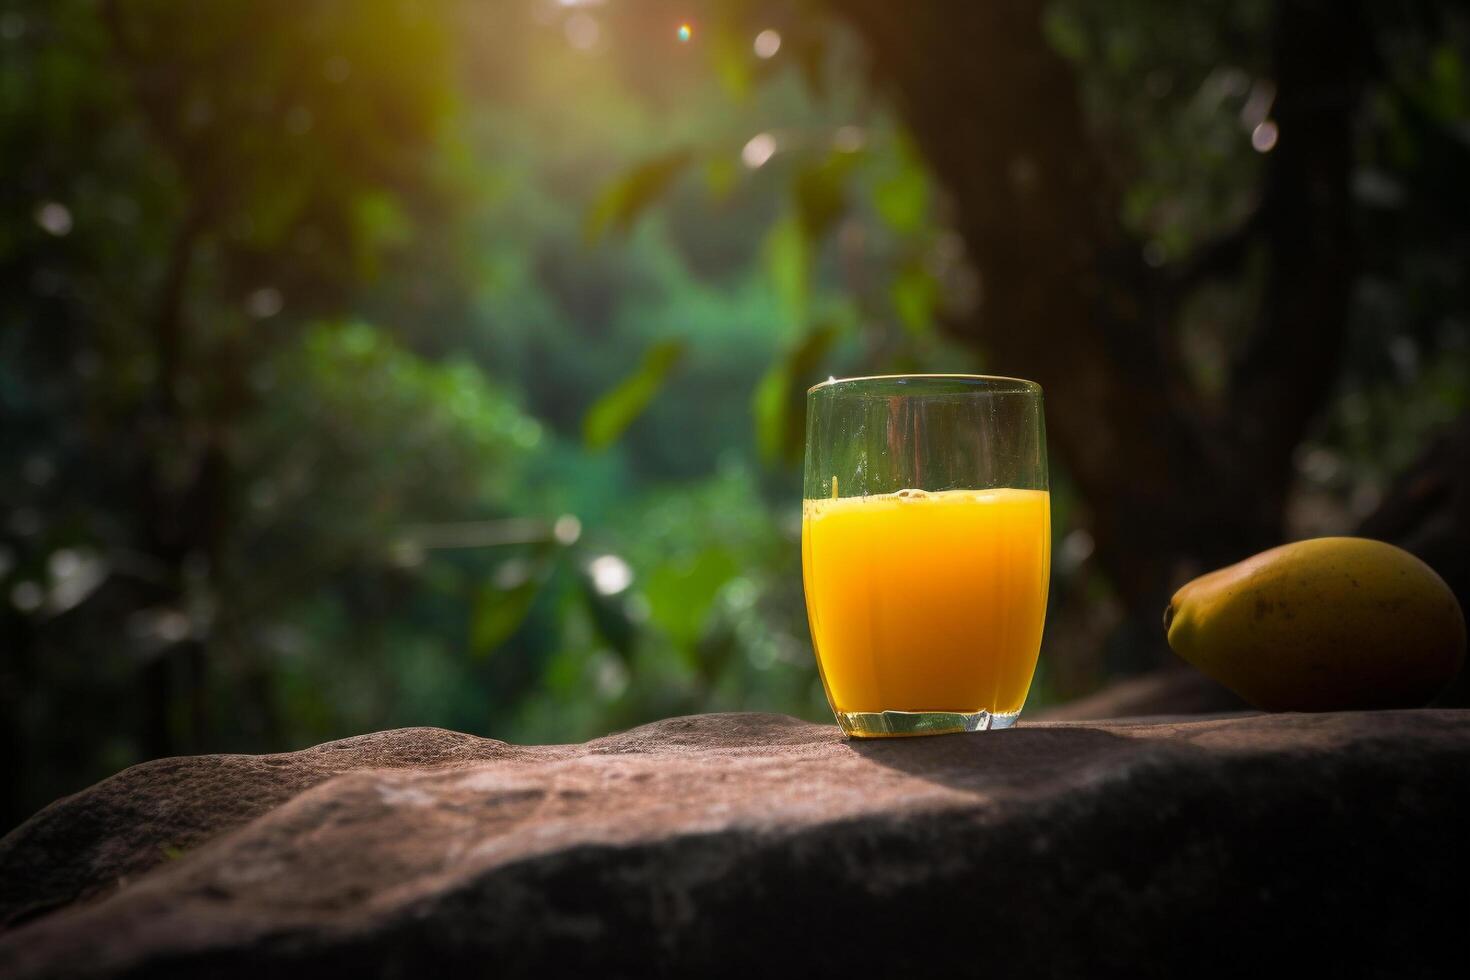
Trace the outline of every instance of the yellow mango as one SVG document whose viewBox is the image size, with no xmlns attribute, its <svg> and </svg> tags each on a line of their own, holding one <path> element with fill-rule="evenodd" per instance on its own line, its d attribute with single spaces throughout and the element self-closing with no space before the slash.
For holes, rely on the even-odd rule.
<svg viewBox="0 0 1470 980">
<path fill-rule="evenodd" d="M 1176 592 L 1164 616 L 1169 643 L 1177 654 L 1252 704 L 1269 711 L 1313 711 L 1413 707 L 1425 704 L 1458 674 L 1465 658 L 1466 626 L 1462 609 L 1443 579 L 1415 556 L 1388 543 L 1353 537 L 1327 537 L 1282 545 L 1194 580 Z"/>
</svg>

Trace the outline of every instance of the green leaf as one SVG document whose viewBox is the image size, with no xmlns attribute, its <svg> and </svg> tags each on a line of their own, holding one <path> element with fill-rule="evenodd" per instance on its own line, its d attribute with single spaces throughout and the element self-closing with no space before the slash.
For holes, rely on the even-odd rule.
<svg viewBox="0 0 1470 980">
<path fill-rule="evenodd" d="M 1470 88 L 1465 81 L 1466 74 L 1463 60 L 1453 44 L 1445 42 L 1439 45 L 1430 57 L 1428 82 L 1426 89 L 1428 107 L 1444 122 L 1461 119 L 1470 107 L 1467 103 L 1466 94 Z"/>
<path fill-rule="evenodd" d="M 502 646 L 524 622 L 544 583 L 544 576 L 532 575 L 523 582 L 505 591 L 492 585 L 483 586 L 476 599 L 472 615 L 470 636 L 473 653 L 480 658 L 486 657 Z"/>
<path fill-rule="evenodd" d="M 744 36 L 735 34 L 732 28 L 727 27 L 717 31 L 711 46 L 717 75 L 724 90 L 735 102 L 745 102 L 749 97 L 752 86 L 752 78 L 750 50 Z"/>
<path fill-rule="evenodd" d="M 589 410 L 583 419 L 583 440 L 587 448 L 595 450 L 603 449 L 612 444 L 647 407 L 684 355 L 687 345 L 683 340 L 667 340 L 655 344 L 646 351 L 639 368 L 600 398 Z"/>
<path fill-rule="evenodd" d="M 905 265 L 895 276 L 889 288 L 890 300 L 900 321 L 911 334 L 920 335 L 927 333 L 932 327 L 935 310 L 940 296 L 939 283 L 921 264 L 911 262 Z"/>
<path fill-rule="evenodd" d="M 723 548 L 711 547 L 702 550 L 691 556 L 662 564 L 647 577 L 642 591 L 649 601 L 650 619 L 677 643 L 689 650 L 699 640 L 720 588 L 740 571 L 740 564 L 731 552 Z"/>
<path fill-rule="evenodd" d="M 861 157 L 857 152 L 832 152 L 820 163 L 802 168 L 795 176 L 792 187 L 794 213 L 777 221 L 769 233 L 765 244 L 764 255 L 768 273 L 782 305 L 793 323 L 802 324 L 806 321 L 813 259 L 819 240 L 828 233 L 847 207 L 846 182 L 848 174 Z"/>
<path fill-rule="evenodd" d="M 757 387 L 753 400 L 753 412 L 756 422 L 758 447 L 763 458 L 771 462 L 779 461 L 794 462 L 800 459 L 804 441 L 805 389 L 815 381 L 819 365 L 838 336 L 838 328 L 830 323 L 821 325 L 808 332 L 801 341 L 767 372 Z"/>
<path fill-rule="evenodd" d="M 1076 12 L 1060 4 L 1052 4 L 1047 6 L 1042 17 L 1042 26 L 1047 39 L 1056 52 L 1071 61 L 1082 61 L 1088 53 L 1089 43 L 1086 29 Z"/>
<path fill-rule="evenodd" d="M 626 662 L 631 664 L 638 628 L 629 613 L 626 594 L 605 595 L 595 588 L 590 575 L 584 571 L 580 580 L 580 593 L 596 633 Z"/>
<path fill-rule="evenodd" d="M 696 645 L 697 669 L 708 685 L 716 681 L 739 652 L 741 644 L 734 628 L 726 616 L 715 616 L 705 627 Z"/>
<path fill-rule="evenodd" d="M 704 167 L 704 182 L 707 190 L 717 204 L 729 198 L 737 185 L 740 177 L 740 169 L 732 156 L 722 155 L 709 159 Z"/>
<path fill-rule="evenodd" d="M 511 577 L 511 583 L 491 581 L 482 586 L 475 596 L 470 627 L 471 648 L 475 656 L 484 658 L 498 649 L 517 632 L 555 571 L 558 546 L 555 541 L 546 541 L 532 547 L 526 557 L 510 560 L 520 565 L 519 573 Z"/>
<path fill-rule="evenodd" d="M 928 216 L 930 196 L 930 183 L 921 158 L 906 138 L 899 143 L 899 169 L 875 187 L 874 204 L 880 216 L 893 230 L 902 234 L 911 234 L 921 230 Z"/>
<path fill-rule="evenodd" d="M 776 293 L 791 322 L 799 325 L 805 321 L 810 281 L 811 249 L 809 241 L 800 222 L 791 216 L 778 220 L 769 233 L 765 243 L 764 254 L 767 270 Z"/>
<path fill-rule="evenodd" d="M 691 161 L 692 153 L 687 149 L 679 149 L 644 162 L 610 184 L 600 195 L 588 214 L 584 228 L 584 237 L 589 244 L 597 242 L 610 232 L 625 233 L 645 210 L 657 200 Z"/>
<path fill-rule="evenodd" d="M 379 276 L 382 253 L 389 249 L 402 246 L 412 238 L 413 230 L 411 221 L 396 199 L 386 192 L 374 192 L 359 199 L 353 206 L 354 235 L 353 252 L 358 275 L 365 281 L 373 281 Z"/>
<path fill-rule="evenodd" d="M 853 152 L 834 151 L 819 163 L 802 168 L 795 176 L 793 191 L 798 218 L 808 241 L 817 241 L 827 234 L 846 209 L 846 179 L 861 155 Z"/>
</svg>

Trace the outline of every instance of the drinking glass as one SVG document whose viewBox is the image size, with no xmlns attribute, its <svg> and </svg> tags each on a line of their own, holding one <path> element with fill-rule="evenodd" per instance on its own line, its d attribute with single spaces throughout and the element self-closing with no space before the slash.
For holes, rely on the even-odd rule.
<svg viewBox="0 0 1470 980">
<path fill-rule="evenodd" d="M 1008 728 L 1017 721 L 1029 691 L 1042 637 L 1050 573 L 1050 510 L 1041 387 L 1023 379 L 971 375 L 907 375 L 828 380 L 808 390 L 802 534 L 804 587 L 810 630 L 826 695 L 841 728 L 854 737 L 915 735 Z"/>
</svg>

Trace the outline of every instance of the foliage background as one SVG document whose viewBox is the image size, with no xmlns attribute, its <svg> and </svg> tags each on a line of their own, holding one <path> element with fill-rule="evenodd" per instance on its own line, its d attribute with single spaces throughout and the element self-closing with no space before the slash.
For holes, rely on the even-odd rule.
<svg viewBox="0 0 1470 980">
<path fill-rule="evenodd" d="M 967 190 L 935 175 L 933 118 L 967 126 L 967 102 L 894 91 L 883 48 L 945 30 L 943 22 L 876 29 L 859 4 L 598 2 L 3 0 L 0 12 L 0 750 L 8 761 L 3 824 L 124 765 L 170 752 L 282 750 L 385 726 L 438 725 L 519 741 L 573 741 L 672 713 L 746 709 L 829 718 L 807 640 L 798 558 L 801 391 L 829 374 L 928 370 L 1018 372 L 993 354 L 1006 344 L 966 329 L 1004 289 L 974 259 Z M 1374 69 L 1352 117 L 1350 224 L 1367 257 L 1348 283 L 1343 347 L 1309 361 L 1325 392 L 1292 445 L 1275 535 L 1346 532 L 1373 516 L 1470 406 L 1466 257 L 1470 128 L 1467 21 L 1450 6 L 1361 4 Z M 1127 240 L 1139 267 L 1181 274 L 1171 377 L 1206 405 L 1227 406 L 1232 352 L 1270 293 L 1271 250 L 1241 246 L 1223 275 L 1183 276 L 1259 207 L 1285 3 L 1057 3 L 1020 8 L 1075 81 L 1074 99 L 1118 197 L 1101 222 Z M 1048 635 L 1033 706 L 1087 694 L 1114 673 L 1164 663 L 1161 638 L 1136 626 L 1161 582 L 1136 583 L 1085 492 L 1063 457 L 1054 460 L 1056 551 Z M 947 49 L 919 67 L 937 91 L 962 93 L 962 55 Z M 1187 498 L 1201 522 L 1228 525 L 1232 502 Z M 1048 336 L 1044 321 L 989 327 Z M 1054 109 L 1023 107 L 1046 132 Z"/>
</svg>

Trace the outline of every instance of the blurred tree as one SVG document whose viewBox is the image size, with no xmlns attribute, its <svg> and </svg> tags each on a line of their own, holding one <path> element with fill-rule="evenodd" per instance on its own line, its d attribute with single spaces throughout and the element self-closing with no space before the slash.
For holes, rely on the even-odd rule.
<svg viewBox="0 0 1470 980">
<path fill-rule="evenodd" d="M 1089 555 L 1125 611 L 1111 666 L 1139 670 L 1167 658 L 1156 615 L 1172 589 L 1194 575 L 1301 533 L 1346 533 L 1365 516 L 1418 447 L 1466 409 L 1467 279 L 1443 263 L 1467 250 L 1466 163 L 1466 17 L 1454 4 L 1331 3 L 1311 0 L 1178 7 L 1151 0 L 1106 5 L 1026 0 L 917 7 L 863 1 L 810 5 L 857 29 L 878 91 L 888 94 L 947 198 L 948 212 L 927 207 L 928 176 L 873 182 L 855 180 L 884 156 L 904 160 L 902 133 L 835 139 L 835 149 L 762 133 L 747 144 L 759 167 L 778 149 L 802 160 L 790 173 L 791 212 L 771 228 L 772 283 L 805 331 L 759 388 L 755 410 L 768 457 L 799 453 L 801 388 L 830 369 L 912 370 L 916 358 L 901 344 L 853 350 L 839 341 L 870 319 L 923 326 L 942 318 L 949 334 L 982 355 L 987 368 L 1043 382 L 1064 500 L 1075 484 L 1081 537 L 1063 542 L 1063 565 Z M 843 248 L 867 200 L 902 244 L 877 264 L 891 307 L 875 317 L 859 285 L 834 319 L 806 306 L 805 285 L 828 237 Z M 720 5 L 712 18 L 720 51 L 774 23 L 817 88 L 837 39 L 780 3 L 747 0 Z M 1444 492 L 1397 537 L 1433 560 L 1467 600 L 1466 524 L 1443 517 Z M 684 153 L 648 163 L 611 188 L 601 206 L 625 226 L 691 158 Z M 964 262 L 978 275 L 977 302 L 953 302 L 956 283 L 935 275 L 944 212 L 964 240 Z M 1405 365 L 1395 383 L 1384 386 L 1388 355 Z M 1383 516 L 1362 525 L 1369 530 L 1394 524 Z M 1353 497 L 1349 514 L 1330 500 Z M 1369 434 L 1364 418 L 1387 423 Z"/>
<path fill-rule="evenodd" d="M 569 42 L 563 23 L 585 11 L 524 5 L 516 18 L 483 4 L 0 2 L 0 132 L 8 178 L 0 191 L 0 509 L 0 748 L 14 764 L 0 807 L 8 824 L 52 797 L 147 756 L 202 749 L 276 750 L 390 724 L 443 724 L 505 737 L 578 738 L 657 713 L 715 704 L 815 711 L 813 665 L 803 654 L 789 524 L 776 521 L 743 460 L 750 439 L 745 403 L 781 332 L 755 262 L 727 263 L 731 241 L 759 241 L 775 189 L 750 186 L 734 193 L 719 235 L 667 208 L 618 251 L 586 248 L 581 216 L 591 183 L 651 144 L 748 125 L 705 109 L 725 99 L 718 81 L 689 88 L 674 127 L 655 78 Z M 669 352 L 629 404 L 648 409 L 604 454 L 583 451 L 581 417 L 652 342 Z M 821 112 L 793 85 L 767 98 L 796 118 Z M 608 432 L 627 427 L 627 410 L 608 410 Z M 700 62 L 671 68 L 698 79 Z"/>
<path fill-rule="evenodd" d="M 6 186 L 0 268 L 4 297 L 5 498 L 11 515 L 4 553 L 12 574 L 11 603 L 3 620 L 6 686 L 4 750 L 23 773 L 7 790 L 49 785 L 48 767 L 68 770 L 97 750 L 55 721 L 79 711 L 135 717 L 141 753 L 155 756 L 202 745 L 210 726 L 210 660 L 205 653 L 242 525 L 242 421 L 261 406 L 260 369 L 297 339 L 300 325 L 319 311 L 340 309 L 402 239 L 408 207 L 435 207 L 432 196 L 406 194 L 429 186 L 430 153 L 449 94 L 443 65 L 444 28 L 395 2 L 362 4 L 345 25 L 331 2 L 181 4 L 110 1 L 7 5 L 3 92 Z M 67 615 L 85 600 L 86 616 Z"/>
<path fill-rule="evenodd" d="M 673 712 L 743 708 L 827 715 L 806 637 L 796 545 L 802 390 L 827 373 L 982 369 L 1035 376 L 1049 387 L 1058 549 L 1048 639 L 1034 704 L 1100 684 L 1102 637 L 1112 632 L 1118 665 L 1146 666 L 1163 651 L 1155 616 L 1171 580 L 1283 536 L 1366 527 L 1404 539 L 1447 572 L 1465 566 L 1463 444 L 1433 441 L 1466 410 L 1470 381 L 1464 124 L 1470 115 L 1465 16 L 1449 4 L 1161 3 L 834 4 L 769 0 L 578 4 L 395 0 L 174 4 L 153 0 L 0 0 L 0 741 L 18 776 L 4 784 L 4 821 L 124 764 L 171 750 L 284 748 L 391 724 L 441 724 L 511 739 L 575 739 Z"/>
<path fill-rule="evenodd" d="M 1463 12 L 1442 4 L 1391 5 L 1304 0 L 1192 8 L 1188 15 L 1151 0 L 1109 5 L 1028 2 L 909 6 L 859 0 L 834 7 L 868 42 L 877 81 L 895 94 L 903 117 L 954 202 L 956 222 L 981 279 L 983 299 L 971 317 L 950 321 L 957 334 L 986 349 L 990 364 L 1044 384 L 1053 443 L 1083 499 L 1100 562 L 1135 622 L 1132 665 L 1151 663 L 1163 649 L 1155 623 L 1170 590 L 1189 577 L 1283 540 L 1301 445 L 1322 426 L 1329 397 L 1342 386 L 1357 287 L 1370 271 L 1392 275 L 1393 250 L 1367 235 L 1375 143 L 1409 143 L 1400 160 L 1433 181 L 1391 190 L 1457 216 L 1397 226 L 1399 249 L 1411 239 L 1464 257 L 1468 197 L 1463 180 L 1431 178 L 1466 172 Z M 1157 174 L 1160 149 L 1176 162 L 1190 159 L 1190 147 L 1160 137 L 1199 100 L 1219 101 L 1222 88 L 1241 101 L 1237 159 L 1250 145 L 1261 159 L 1220 216 L 1183 236 L 1147 210 L 1133 228 L 1120 219 Z M 1190 304 L 1218 280 L 1250 296 L 1235 313 L 1212 384 L 1189 365 Z M 1233 155 L 1202 159 L 1186 181 L 1208 181 Z M 1387 126 L 1364 113 L 1368 96 L 1399 118 Z M 1378 364 L 1391 333 L 1381 328 L 1366 356 Z M 1465 277 L 1457 276 L 1451 308 L 1465 316 Z M 1424 78 L 1425 37 L 1455 39 L 1432 53 Z M 1470 601 L 1470 582 L 1461 572 L 1455 586 Z M 1174 210 L 1188 194 L 1171 194 L 1165 203 Z M 1464 335 L 1463 320 L 1439 341 Z M 1462 544 L 1469 524 L 1452 528 Z"/>
<path fill-rule="evenodd" d="M 1181 578 L 1281 540 L 1292 455 L 1336 377 L 1346 318 L 1346 290 L 1355 268 L 1349 223 L 1350 130 L 1362 91 L 1367 43 L 1356 8 L 1284 2 L 1278 19 L 1273 118 L 1279 121 L 1282 142 L 1266 160 L 1259 202 L 1236 230 L 1193 253 L 1189 269 L 1155 269 L 1145 262 L 1143 245 L 1120 224 L 1121 190 L 1088 124 L 1075 67 L 1049 42 L 1041 6 L 1030 1 L 903 10 L 887 3 L 854 3 L 841 8 L 871 44 L 877 76 L 894 87 L 918 141 L 955 200 L 957 222 L 983 282 L 984 298 L 974 317 L 954 324 L 1008 371 L 1039 380 L 1046 387 L 1050 435 L 1087 504 L 1100 560 L 1132 613 L 1151 626 L 1168 590 Z M 1233 272 L 1257 240 L 1265 244 L 1270 268 L 1255 328 L 1234 361 L 1220 406 L 1209 406 L 1192 391 L 1179 348 L 1179 307 L 1199 278 Z"/>
</svg>

